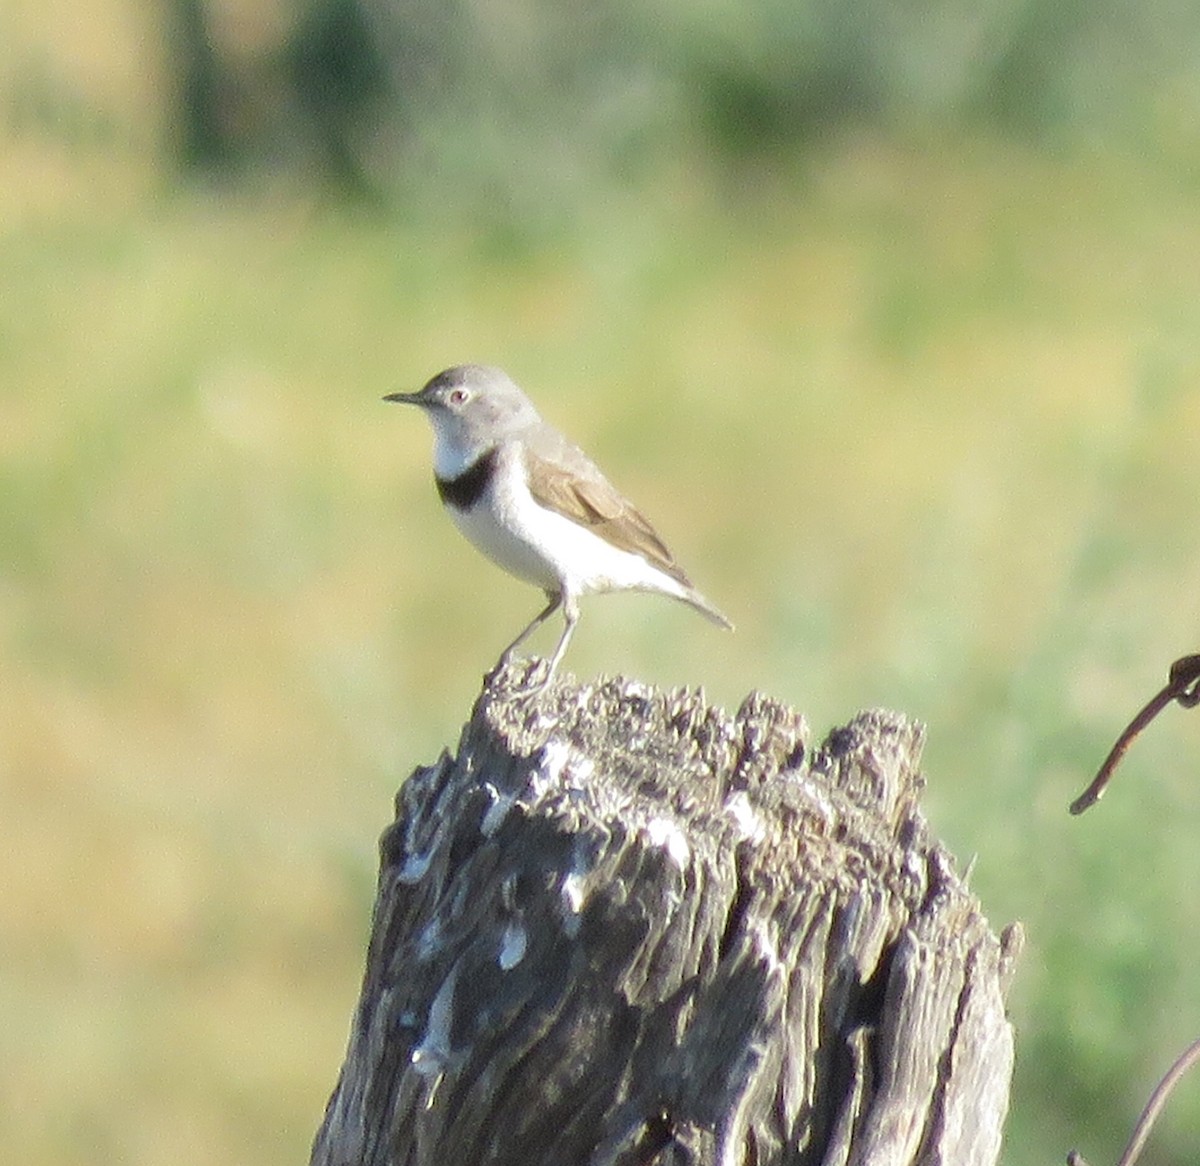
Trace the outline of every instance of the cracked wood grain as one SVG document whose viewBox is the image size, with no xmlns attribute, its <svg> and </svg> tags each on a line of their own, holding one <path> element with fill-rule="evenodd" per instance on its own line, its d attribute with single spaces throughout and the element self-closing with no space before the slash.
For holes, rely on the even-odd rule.
<svg viewBox="0 0 1200 1166">
<path fill-rule="evenodd" d="M 520 692 L 527 664 L 517 663 L 487 680 L 455 752 L 414 773 L 397 794 L 396 818 L 380 842 L 381 867 L 365 975 L 344 1065 L 313 1147 L 312 1166 L 562 1166 L 880 1166 L 893 1163 L 991 1166 L 998 1158 L 1014 1052 L 1003 1000 L 1021 940 L 1017 928 L 995 936 L 945 850 L 932 838 L 918 807 L 923 729 L 897 713 L 865 712 L 813 749 L 799 714 L 756 693 L 732 717 L 692 691 L 661 692 L 621 679 L 579 685 L 565 678 L 532 701 Z"/>
</svg>

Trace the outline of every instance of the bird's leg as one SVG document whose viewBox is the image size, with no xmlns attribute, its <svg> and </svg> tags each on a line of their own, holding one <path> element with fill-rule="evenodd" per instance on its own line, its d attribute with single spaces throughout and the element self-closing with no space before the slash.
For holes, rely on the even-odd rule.
<svg viewBox="0 0 1200 1166">
<path fill-rule="evenodd" d="M 503 668 L 510 660 L 515 651 L 533 631 L 548 619 L 559 607 L 563 601 L 563 594 L 547 592 L 549 600 L 547 605 L 520 633 L 508 646 L 500 656 L 497 666 L 497 670 Z"/>
<path fill-rule="evenodd" d="M 549 685 L 573 635 L 580 614 L 577 599 L 572 595 L 565 595 L 559 598 L 563 605 L 565 626 L 554 652 L 550 660 L 546 675 L 533 691 L 541 692 Z"/>
</svg>

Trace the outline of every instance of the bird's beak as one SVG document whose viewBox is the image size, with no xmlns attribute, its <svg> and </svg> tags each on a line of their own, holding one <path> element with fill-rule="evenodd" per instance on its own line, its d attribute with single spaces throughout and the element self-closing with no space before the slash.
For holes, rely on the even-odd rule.
<svg viewBox="0 0 1200 1166">
<path fill-rule="evenodd" d="M 394 392 L 384 396 L 382 399 L 387 402 L 406 403 L 408 404 L 421 405 L 425 404 L 425 398 L 419 393 Z"/>
</svg>

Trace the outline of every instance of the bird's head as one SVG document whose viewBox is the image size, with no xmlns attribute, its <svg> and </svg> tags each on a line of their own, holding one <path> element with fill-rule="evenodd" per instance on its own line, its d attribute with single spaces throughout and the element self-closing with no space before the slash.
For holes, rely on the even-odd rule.
<svg viewBox="0 0 1200 1166">
<path fill-rule="evenodd" d="M 499 368 L 476 365 L 462 365 L 445 370 L 432 378 L 417 393 L 395 392 L 384 396 L 385 401 L 417 405 L 425 411 L 434 429 L 438 447 L 437 454 L 439 462 L 469 464 L 500 441 L 539 421 L 539 415 L 521 389 Z"/>
</svg>

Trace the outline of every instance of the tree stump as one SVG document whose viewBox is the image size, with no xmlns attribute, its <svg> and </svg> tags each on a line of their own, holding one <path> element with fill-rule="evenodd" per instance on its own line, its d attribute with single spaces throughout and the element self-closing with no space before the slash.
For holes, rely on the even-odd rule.
<svg viewBox="0 0 1200 1166">
<path fill-rule="evenodd" d="M 785 706 L 751 693 L 734 717 L 707 704 L 701 691 L 659 691 L 622 678 L 581 685 L 562 678 L 536 697 L 521 693 L 532 665 L 519 661 L 487 680 L 455 754 L 414 772 L 397 794 L 396 819 L 381 838 L 381 866 L 366 971 L 345 1062 L 313 1147 L 312 1166 L 724 1166 L 996 1163 L 1007 1104 L 1014 1046 L 1003 1002 L 1021 936 L 1016 925 L 997 938 L 917 808 L 923 728 L 896 713 L 864 712 L 811 752 L 804 719 Z"/>
</svg>

